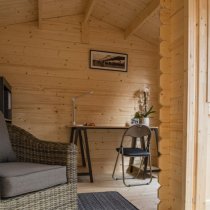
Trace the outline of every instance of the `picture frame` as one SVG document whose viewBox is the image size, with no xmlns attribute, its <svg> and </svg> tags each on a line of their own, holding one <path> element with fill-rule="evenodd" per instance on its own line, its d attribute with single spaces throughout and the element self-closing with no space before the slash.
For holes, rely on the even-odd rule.
<svg viewBox="0 0 210 210">
<path fill-rule="evenodd" d="M 94 50 L 90 50 L 90 55 L 89 64 L 91 69 L 107 70 L 114 71 L 127 72 L 128 70 L 128 54 L 122 53 L 113 52 Z"/>
</svg>

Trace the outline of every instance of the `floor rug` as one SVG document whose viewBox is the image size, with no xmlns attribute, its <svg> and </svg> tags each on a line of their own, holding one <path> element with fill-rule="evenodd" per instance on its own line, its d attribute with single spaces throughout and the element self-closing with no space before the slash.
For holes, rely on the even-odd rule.
<svg viewBox="0 0 210 210">
<path fill-rule="evenodd" d="M 112 191 L 110 192 L 105 192 L 85 193 L 79 193 L 78 196 L 78 200 L 79 210 L 138 210 L 136 207 L 127 200 L 120 194 L 117 192 Z"/>
</svg>

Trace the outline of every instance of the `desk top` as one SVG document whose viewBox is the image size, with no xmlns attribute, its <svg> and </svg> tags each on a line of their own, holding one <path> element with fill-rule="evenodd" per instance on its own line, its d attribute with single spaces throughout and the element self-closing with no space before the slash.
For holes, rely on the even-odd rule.
<svg viewBox="0 0 210 210">
<path fill-rule="evenodd" d="M 73 128 L 78 128 L 93 129 L 126 129 L 130 127 L 124 126 L 114 126 L 110 125 L 112 126 L 102 125 L 91 126 L 77 125 L 71 125 L 66 127 Z M 150 126 L 150 129 L 158 129 L 158 127 L 156 126 Z"/>
</svg>

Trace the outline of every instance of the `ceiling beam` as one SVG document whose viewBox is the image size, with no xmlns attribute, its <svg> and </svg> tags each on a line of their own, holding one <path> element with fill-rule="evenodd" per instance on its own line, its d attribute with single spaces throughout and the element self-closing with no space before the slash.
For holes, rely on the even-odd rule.
<svg viewBox="0 0 210 210">
<path fill-rule="evenodd" d="M 86 8 L 84 17 L 83 22 L 83 23 L 87 23 L 88 19 L 89 21 L 89 17 L 90 17 L 93 10 L 94 6 L 96 2 L 96 0 L 89 0 L 88 4 Z"/>
<path fill-rule="evenodd" d="M 88 21 L 90 17 L 94 7 L 97 0 L 89 0 L 84 13 L 84 17 L 82 21 L 81 28 L 81 42 L 85 44 L 89 43 L 89 25 Z"/>
<path fill-rule="evenodd" d="M 125 30 L 125 39 L 126 39 L 131 35 L 135 33 L 145 22 L 153 13 L 159 6 L 160 2 L 159 0 L 152 0 L 148 5 L 143 11 L 140 11 L 139 15 L 133 20 Z"/>
</svg>

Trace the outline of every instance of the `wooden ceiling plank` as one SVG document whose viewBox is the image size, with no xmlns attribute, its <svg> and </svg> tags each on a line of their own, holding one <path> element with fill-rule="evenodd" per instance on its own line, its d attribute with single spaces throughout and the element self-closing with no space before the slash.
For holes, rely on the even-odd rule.
<svg viewBox="0 0 210 210">
<path fill-rule="evenodd" d="M 43 0 L 38 0 L 38 26 L 40 30 L 42 27 L 42 14 Z"/>
<path fill-rule="evenodd" d="M 96 2 L 96 0 L 89 0 L 88 4 L 86 8 L 84 18 L 83 23 L 87 23 L 87 22 L 89 19 L 93 10 L 94 6 Z"/>
<path fill-rule="evenodd" d="M 131 35 L 135 33 L 145 22 L 156 10 L 159 6 L 159 0 L 152 0 L 148 5 L 143 11 L 140 11 L 139 15 L 133 20 L 125 30 L 125 39 L 126 39 Z"/>
<path fill-rule="evenodd" d="M 82 23 L 81 28 L 81 42 L 84 44 L 88 44 L 89 42 L 89 27 L 88 23 Z"/>
</svg>

